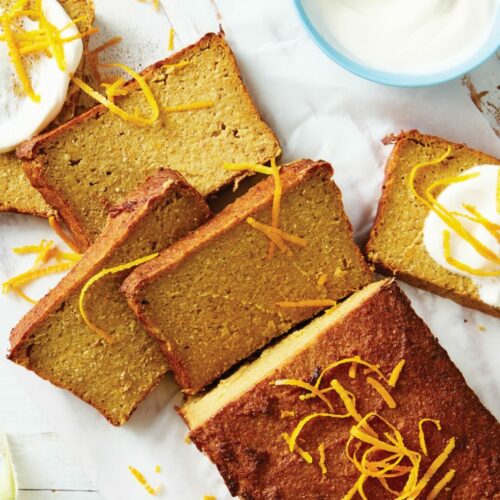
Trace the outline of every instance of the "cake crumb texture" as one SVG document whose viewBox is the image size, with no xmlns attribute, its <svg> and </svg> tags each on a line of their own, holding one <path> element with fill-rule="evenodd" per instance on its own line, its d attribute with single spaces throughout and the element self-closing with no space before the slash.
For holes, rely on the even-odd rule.
<svg viewBox="0 0 500 500">
<path fill-rule="evenodd" d="M 280 168 L 283 191 L 280 214 L 280 229 L 306 240 L 305 248 L 294 247 L 292 256 L 277 251 L 272 258 L 267 258 L 269 239 L 245 222 L 249 216 L 265 224 L 271 224 L 271 208 L 275 182 L 271 177 L 261 182 L 192 234 L 163 252 L 159 258 L 136 269 L 125 283 L 124 288 L 131 304 L 152 334 L 159 339 L 178 382 L 187 393 L 195 393 L 221 375 L 228 369 L 295 325 L 312 317 L 326 307 L 281 307 L 276 302 L 327 299 L 334 301 L 342 299 L 371 281 L 372 275 L 359 250 L 352 239 L 352 229 L 343 209 L 340 191 L 331 179 L 332 169 L 328 163 L 303 160 Z M 318 277 L 325 272 L 330 278 L 318 286 Z"/>
<path fill-rule="evenodd" d="M 22 319 L 12 332 L 10 359 L 60 387 L 67 389 L 96 408 L 115 426 L 125 423 L 141 400 L 154 388 L 169 368 L 158 345 L 137 322 L 119 288 L 128 271 L 106 276 L 93 284 L 85 294 L 85 311 L 93 323 L 106 331 L 114 340 L 110 345 L 84 323 L 78 307 L 80 292 L 86 282 L 104 268 L 111 268 L 157 252 L 192 230 L 209 216 L 209 210 L 202 197 L 176 173 L 167 170 L 157 172 L 150 180 L 124 203 L 113 210 L 107 225 L 99 238 L 70 273 Z"/>
</svg>

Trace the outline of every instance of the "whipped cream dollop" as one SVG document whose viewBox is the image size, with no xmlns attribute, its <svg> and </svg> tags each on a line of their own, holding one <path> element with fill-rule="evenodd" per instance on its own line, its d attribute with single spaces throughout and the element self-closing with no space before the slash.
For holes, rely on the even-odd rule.
<svg viewBox="0 0 500 500">
<path fill-rule="evenodd" d="M 306 0 L 305 4 L 320 32 L 325 38 L 336 46 L 340 45 L 350 56 L 359 62 L 378 70 L 410 74 L 430 73 L 449 69 L 473 56 L 492 33 L 496 13 L 500 5 L 500 0 Z"/>
<path fill-rule="evenodd" d="M 434 261 L 451 272 L 457 274 L 468 277 L 475 283 L 481 300 L 488 304 L 500 307 L 500 276 L 485 277 L 477 276 L 459 269 L 445 261 L 443 231 L 450 231 L 450 252 L 452 257 L 472 268 L 488 271 L 500 271 L 500 266 L 479 254 L 466 240 L 458 235 L 438 217 L 432 210 L 425 220 L 423 238 L 425 248 Z M 497 185 L 499 181 L 500 166 L 488 164 L 474 166 L 460 175 L 479 174 L 478 176 L 462 182 L 449 185 L 440 194 L 437 198 L 438 202 L 451 212 L 458 212 L 468 214 L 463 205 L 471 205 L 484 217 L 494 224 L 500 224 L 500 214 L 497 205 Z M 482 225 L 462 217 L 456 217 L 466 230 L 494 253 L 500 257 L 500 242 Z"/>
<path fill-rule="evenodd" d="M 15 149 L 19 144 L 40 132 L 56 117 L 61 110 L 66 99 L 71 76 L 78 68 L 83 52 L 83 42 L 79 39 L 63 44 L 66 66 L 66 71 L 61 71 L 57 65 L 55 57 L 49 57 L 43 53 L 25 57 L 26 66 L 35 94 L 40 95 L 40 102 L 35 102 L 25 95 L 20 84 L 11 61 L 6 43 L 0 40 L 0 153 L 8 152 Z M 43 0 L 42 5 L 44 14 L 48 21 L 60 30 L 70 23 L 71 19 L 57 0 Z M 23 26 L 26 30 L 34 30 L 39 28 L 39 23 L 26 18 L 22 18 Z M 77 28 L 72 24 L 62 33 L 62 37 L 70 37 L 78 34 Z M 0 34 L 3 32 L 0 26 Z"/>
</svg>

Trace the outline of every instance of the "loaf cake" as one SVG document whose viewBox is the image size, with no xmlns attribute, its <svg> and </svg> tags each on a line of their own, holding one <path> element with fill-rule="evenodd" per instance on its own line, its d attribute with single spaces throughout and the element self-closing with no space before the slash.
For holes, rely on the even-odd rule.
<svg viewBox="0 0 500 500">
<path fill-rule="evenodd" d="M 17 158 L 15 152 L 0 154 L 0 212 L 14 212 L 30 214 L 42 217 L 47 217 L 54 214 L 54 209 L 46 202 L 38 191 L 32 187 L 22 167 L 22 161 Z M 91 27 L 94 19 L 94 8 L 91 0 L 59 0 L 71 19 L 84 18 L 76 24 L 82 34 Z M 74 117 L 80 93 L 79 89 L 74 84 L 70 83 L 67 100 L 59 115 L 49 128 L 53 128 L 56 125 L 61 124 Z M 0 8 L 7 9 L 15 0 L 0 0 Z M 84 55 L 77 73 L 81 77 L 85 63 L 85 55 Z M 87 41 L 83 39 L 84 47 L 86 47 Z"/>
<path fill-rule="evenodd" d="M 387 164 L 385 180 L 375 222 L 366 247 L 367 258 L 376 266 L 377 270 L 385 274 L 394 275 L 413 285 L 452 299 L 466 306 L 475 308 L 495 316 L 500 316 L 500 304 L 496 305 L 485 303 L 480 297 L 477 286 L 470 277 L 439 265 L 429 254 L 424 241 L 424 224 L 432 209 L 414 195 L 409 185 L 412 169 L 419 165 L 423 165 L 415 177 L 414 185 L 417 192 L 422 195 L 434 182 L 448 178 L 455 178 L 475 166 L 485 164 L 493 167 L 500 164 L 500 160 L 461 144 L 456 144 L 437 137 L 422 134 L 414 130 L 393 138 L 395 145 Z M 438 186 L 435 192 L 436 197 L 444 188 Z M 441 155 L 444 160 L 433 164 L 425 164 L 429 162 L 436 162 Z M 493 192 L 492 203 L 496 203 Z M 496 286 L 500 289 L 500 280 Z"/>
<path fill-rule="evenodd" d="M 89 287 L 84 298 L 84 312 L 92 324 L 103 330 L 111 340 L 106 341 L 85 323 L 79 307 L 81 290 L 102 270 L 131 262 L 154 253 L 191 231 L 208 217 L 209 210 L 202 197 L 175 172 L 160 170 L 141 188 L 120 205 L 112 208 L 108 222 L 99 238 L 67 276 L 24 317 L 11 333 L 11 360 L 35 372 L 41 377 L 73 393 L 96 408 L 115 426 L 125 423 L 141 400 L 155 387 L 167 370 L 167 364 L 157 344 L 138 323 L 118 288 L 128 271 L 105 275 Z"/>
<path fill-rule="evenodd" d="M 340 191 L 331 179 L 333 171 L 328 162 L 303 160 L 282 167 L 280 175 L 283 190 L 280 214 L 280 229 L 304 240 L 305 246 L 294 248 L 292 254 L 278 252 L 270 259 L 267 250 L 269 241 L 265 235 L 247 223 L 251 219 L 269 225 L 275 185 L 273 177 L 262 181 L 189 236 L 168 248 L 153 262 L 138 267 L 128 278 L 123 287 L 130 304 L 151 334 L 159 339 L 178 383 L 186 393 L 196 393 L 231 367 L 295 325 L 315 315 L 330 304 L 349 295 L 372 280 L 372 275 L 359 250 L 352 240 L 352 228 L 343 210 Z"/>
<path fill-rule="evenodd" d="M 161 110 L 160 117 L 153 125 L 141 127 L 122 119 L 100 105 L 59 128 L 18 147 L 18 156 L 27 161 L 25 167 L 33 185 L 39 188 L 46 201 L 56 208 L 82 248 L 86 248 L 99 233 L 105 219 L 107 207 L 115 204 L 160 166 L 167 166 L 182 173 L 190 184 L 205 196 L 215 192 L 243 173 L 226 172 L 222 167 L 224 162 L 265 162 L 281 154 L 280 146 L 273 133 L 262 120 L 242 82 L 234 57 L 222 34 L 207 34 L 199 42 L 152 66 L 142 73 L 150 87 Z M 131 92 L 120 100 L 120 106 L 129 110 L 137 109 L 146 114 L 143 92 L 133 83 Z M 210 107 L 180 112 L 166 112 L 165 108 L 201 101 L 214 103 Z"/>
<path fill-rule="evenodd" d="M 245 499 L 301 499 L 305 500 L 367 498 L 380 500 L 394 498 L 497 498 L 500 491 L 500 469 L 498 458 L 500 443 L 500 426 L 467 385 L 463 377 L 421 319 L 414 313 L 408 300 L 393 281 L 386 280 L 371 284 L 345 301 L 331 314 L 325 314 L 265 351 L 258 359 L 244 366 L 205 395 L 190 399 L 180 411 L 190 429 L 190 438 L 217 466 L 231 493 Z"/>
</svg>

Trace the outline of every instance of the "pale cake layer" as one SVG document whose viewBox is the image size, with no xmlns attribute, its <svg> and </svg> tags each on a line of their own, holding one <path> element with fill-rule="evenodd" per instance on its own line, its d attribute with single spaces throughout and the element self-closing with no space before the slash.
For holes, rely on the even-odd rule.
<svg viewBox="0 0 500 500">
<path fill-rule="evenodd" d="M 280 154 L 281 150 L 277 139 L 259 115 L 243 83 L 234 57 L 222 34 L 208 34 L 195 44 L 145 70 L 143 74 L 155 97 L 160 109 L 160 118 L 152 126 L 138 126 L 122 119 L 110 112 L 103 106 L 98 106 L 65 125 L 18 148 L 18 155 L 27 161 L 26 170 L 33 184 L 39 187 L 45 199 L 58 210 L 82 248 L 86 248 L 100 232 L 106 219 L 107 208 L 117 203 L 160 167 L 166 166 L 180 172 L 188 182 L 205 196 L 215 192 L 242 175 L 240 172 L 228 172 L 223 167 L 224 162 L 252 162 L 263 163 Z M 142 91 L 133 83 L 131 93 L 116 102 L 131 114 L 136 110 L 146 117 L 150 112 Z M 179 112 L 167 112 L 165 108 L 210 100 L 214 106 L 201 109 Z M 171 66 L 186 62 L 181 68 Z"/>
<path fill-rule="evenodd" d="M 135 318 L 119 288 L 128 271 L 103 277 L 88 289 L 84 300 L 85 311 L 89 319 L 112 337 L 112 343 L 108 343 L 84 323 L 78 305 L 81 290 L 87 281 L 104 268 L 111 268 L 157 252 L 187 234 L 207 218 L 209 211 L 201 196 L 172 171 L 159 171 L 148 183 L 124 203 L 113 210 L 108 223 L 100 237 L 68 275 L 22 319 L 11 335 L 12 348 L 10 358 L 58 386 L 67 389 L 96 408 L 114 425 L 124 424 L 141 400 L 154 388 L 167 370 L 167 363 L 156 341 L 149 336 Z"/>
<path fill-rule="evenodd" d="M 132 305 L 148 329 L 161 343 L 178 382 L 187 393 L 195 393 L 214 380 L 228 369 L 295 325 L 313 316 L 326 307 L 282 307 L 278 302 L 328 299 L 334 301 L 345 297 L 372 281 L 371 273 L 352 239 L 352 229 L 343 210 L 341 193 L 331 179 L 332 169 L 328 163 L 303 160 L 281 168 L 283 191 L 280 214 L 280 229 L 306 240 L 305 248 L 293 247 L 293 256 L 277 251 L 272 258 L 267 258 L 269 239 L 246 222 L 248 216 L 266 224 L 271 223 L 271 208 L 274 190 L 274 180 L 269 178 L 260 183 L 187 238 L 165 250 L 155 263 L 139 267 L 123 285 Z M 326 274 L 325 283 L 319 279 Z"/>
</svg>

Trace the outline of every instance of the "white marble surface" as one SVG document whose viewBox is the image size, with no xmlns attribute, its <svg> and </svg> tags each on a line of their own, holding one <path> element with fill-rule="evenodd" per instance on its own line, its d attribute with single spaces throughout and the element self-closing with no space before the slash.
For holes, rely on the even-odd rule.
<svg viewBox="0 0 500 500">
<path fill-rule="evenodd" d="M 343 190 L 346 207 L 360 239 L 365 236 L 371 222 L 379 192 L 384 162 L 390 148 L 382 146 L 379 139 L 387 133 L 414 127 L 464 142 L 500 156 L 500 145 L 491 128 L 498 125 L 493 108 L 498 105 L 498 59 L 494 58 L 470 75 L 476 98 L 486 118 L 474 106 L 460 80 L 431 89 L 409 90 L 387 88 L 357 79 L 331 63 L 307 37 L 287 0 L 240 2 L 225 0 L 165 0 L 159 14 L 153 11 L 152 6 L 132 0 L 96 0 L 99 24 L 104 28 L 101 40 L 123 33 L 126 41 L 121 48 L 112 49 L 109 56 L 139 67 L 165 56 L 169 24 L 176 28 L 176 46 L 181 47 L 222 24 L 240 62 L 244 76 L 266 119 L 277 132 L 284 149 L 284 161 L 302 157 L 322 158 L 333 163 L 336 170 L 335 178 Z M 185 429 L 173 410 L 180 398 L 172 381 L 168 379 L 145 403 L 123 429 L 113 429 L 91 409 L 73 397 L 4 360 L 0 360 L 0 424 L 11 436 L 14 458 L 18 466 L 23 499 L 63 498 L 70 500 L 126 499 L 148 498 L 131 478 L 126 468 L 130 462 L 146 473 L 153 484 L 164 483 L 162 499 L 200 499 L 203 494 L 215 494 L 219 500 L 228 497 L 213 467 L 191 447 L 184 443 Z M 404 286 L 419 314 L 424 318 L 485 405 L 500 419 L 500 370 L 497 362 L 500 351 L 500 321 L 419 290 Z M 0 282 L 30 266 L 29 257 L 14 256 L 10 250 L 14 246 L 36 242 L 42 237 L 55 238 L 44 221 L 22 216 L 0 215 Z M 8 331 L 30 307 L 15 296 L 1 296 L 0 301 L 0 352 L 6 352 Z M 49 278 L 27 290 L 36 296 L 55 284 L 58 278 Z M 160 476 L 152 472 L 156 463 L 164 466 Z"/>
</svg>

